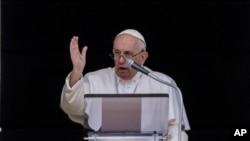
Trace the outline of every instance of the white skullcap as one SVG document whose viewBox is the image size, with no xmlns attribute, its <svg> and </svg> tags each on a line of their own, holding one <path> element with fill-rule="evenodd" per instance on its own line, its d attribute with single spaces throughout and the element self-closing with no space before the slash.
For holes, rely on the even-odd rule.
<svg viewBox="0 0 250 141">
<path fill-rule="evenodd" d="M 141 40 L 146 44 L 145 40 L 142 34 L 136 30 L 134 29 L 127 29 L 125 30 L 124 30 L 117 34 L 116 37 L 123 34 L 128 34 L 140 39 Z"/>
</svg>

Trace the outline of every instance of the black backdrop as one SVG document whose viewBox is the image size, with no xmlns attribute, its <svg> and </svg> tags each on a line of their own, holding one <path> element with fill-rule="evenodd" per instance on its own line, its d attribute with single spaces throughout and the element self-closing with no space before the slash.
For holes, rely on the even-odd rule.
<svg viewBox="0 0 250 141">
<path fill-rule="evenodd" d="M 163 72 L 175 79 L 182 91 L 186 109 L 192 130 L 188 132 L 190 141 L 215 141 L 239 139 L 232 136 L 236 128 L 246 128 L 250 130 L 249 90 L 250 70 L 250 41 L 249 36 L 250 14 L 250 1 L 179 1 L 107 1 L 65 0 L 61 1 L 49 0 L 2 0 L 1 11 L 2 20 L 1 67 L 1 123 L 2 131 L 0 135 L 3 141 L 21 140 L 25 141 L 30 140 L 42 141 L 47 140 L 82 140 L 82 127 L 70 121 L 59 107 L 60 96 L 65 77 L 70 71 L 72 66 L 69 55 L 69 40 L 74 35 L 78 35 L 80 39 L 79 43 L 81 47 L 85 45 L 89 46 L 87 57 L 87 66 L 83 73 L 114 65 L 107 55 L 111 52 L 113 38 L 117 33 L 126 28 L 136 28 L 144 35 L 147 43 L 149 55 L 146 65 L 155 70 Z"/>
</svg>

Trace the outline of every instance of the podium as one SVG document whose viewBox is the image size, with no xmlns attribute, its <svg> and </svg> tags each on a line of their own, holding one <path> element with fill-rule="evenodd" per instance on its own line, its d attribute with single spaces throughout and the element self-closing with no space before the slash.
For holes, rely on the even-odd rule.
<svg viewBox="0 0 250 141">
<path fill-rule="evenodd" d="M 83 137 L 84 140 L 93 141 L 118 141 L 122 140 L 135 141 L 166 141 L 167 139 L 166 135 L 168 127 L 168 101 L 169 99 L 168 94 L 86 94 L 85 97 L 86 106 L 85 113 L 89 116 L 88 123 L 93 132 L 88 132 L 88 137 Z"/>
<path fill-rule="evenodd" d="M 167 137 L 163 136 L 163 134 L 161 133 L 155 133 L 157 132 L 149 133 L 111 133 L 93 132 L 89 132 L 88 135 L 88 137 L 84 137 L 84 140 L 93 141 L 167 141 Z"/>
</svg>

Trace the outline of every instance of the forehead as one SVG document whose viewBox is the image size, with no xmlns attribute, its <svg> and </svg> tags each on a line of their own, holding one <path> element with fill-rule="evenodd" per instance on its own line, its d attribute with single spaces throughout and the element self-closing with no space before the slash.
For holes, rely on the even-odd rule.
<svg viewBox="0 0 250 141">
<path fill-rule="evenodd" d="M 113 49 L 123 51 L 134 51 L 139 49 L 139 46 L 138 45 L 139 39 L 138 39 L 135 37 L 128 34 L 122 34 L 124 35 L 120 35 L 115 38 L 113 46 Z"/>
</svg>

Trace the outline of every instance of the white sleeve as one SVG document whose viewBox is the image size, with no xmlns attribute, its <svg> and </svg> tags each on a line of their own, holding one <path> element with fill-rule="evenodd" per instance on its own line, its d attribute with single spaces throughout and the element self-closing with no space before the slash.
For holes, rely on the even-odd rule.
<svg viewBox="0 0 250 141">
<path fill-rule="evenodd" d="M 61 109 L 68 115 L 71 120 L 84 126 L 85 126 L 84 117 L 84 110 L 85 106 L 84 99 L 84 85 L 85 85 L 83 77 L 72 87 L 70 87 L 69 82 L 70 77 L 71 73 L 70 72 L 66 78 L 65 83 L 62 90 L 60 104 Z"/>
<path fill-rule="evenodd" d="M 174 125 L 169 126 L 169 129 L 167 137 L 167 141 L 178 141 L 179 136 L 178 133 L 178 124 L 174 124 Z M 188 137 L 187 133 L 183 130 L 181 132 L 181 141 L 188 141 Z"/>
</svg>

